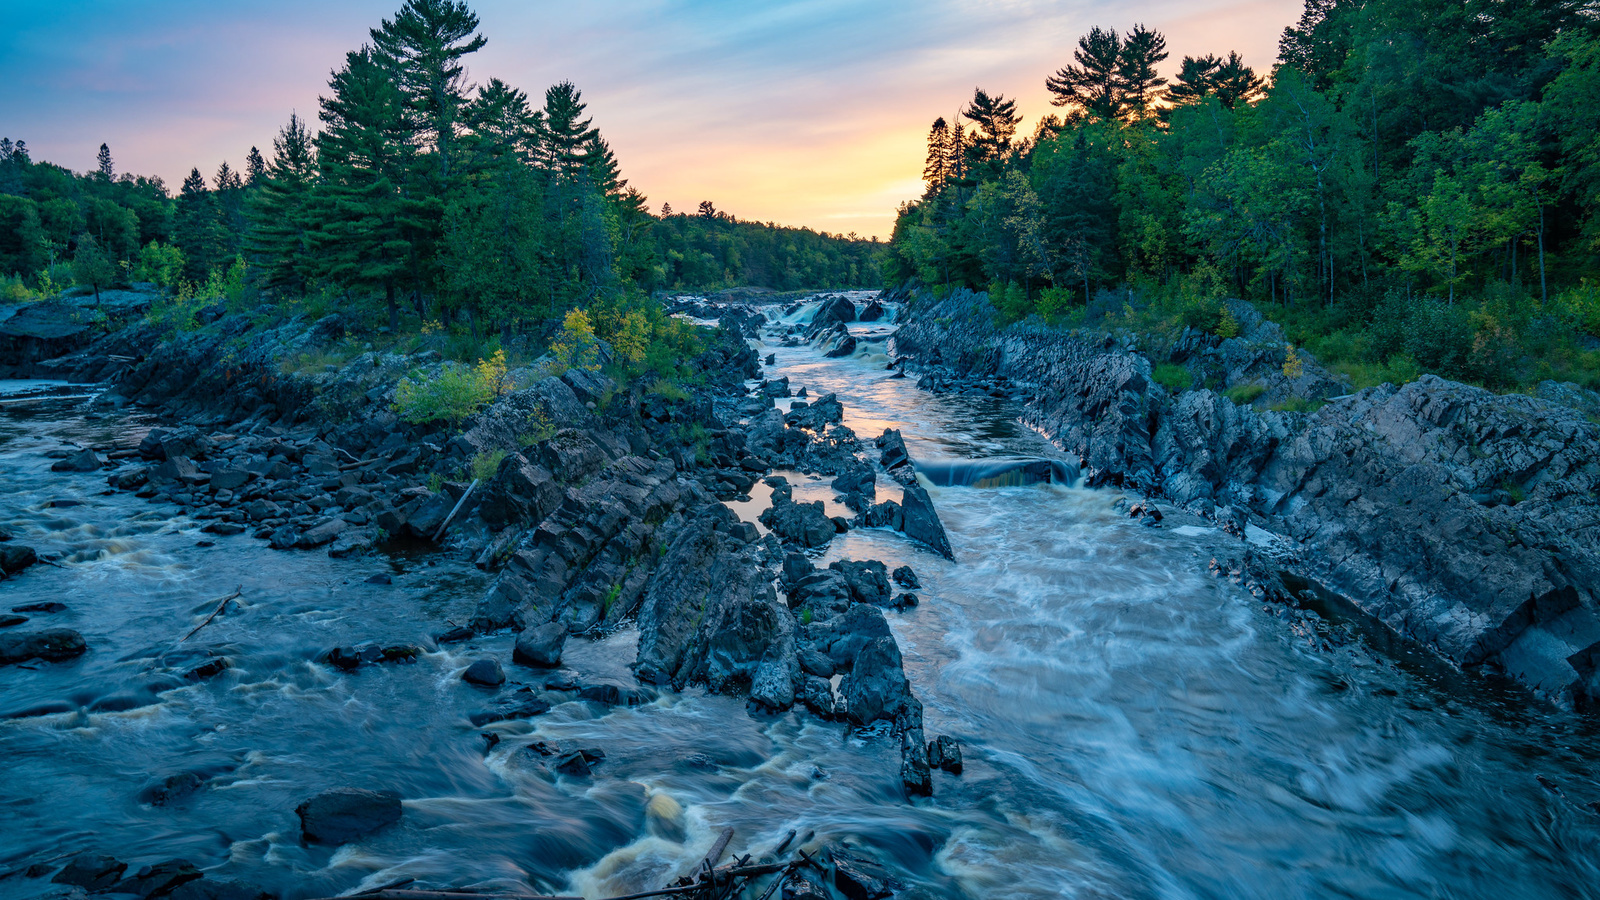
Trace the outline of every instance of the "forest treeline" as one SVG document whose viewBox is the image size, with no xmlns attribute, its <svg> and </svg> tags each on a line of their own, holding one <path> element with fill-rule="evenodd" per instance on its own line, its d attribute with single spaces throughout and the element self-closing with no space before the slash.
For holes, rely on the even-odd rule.
<svg viewBox="0 0 1600 900">
<path fill-rule="evenodd" d="M 465 61 L 486 43 L 475 14 L 461 0 L 408 0 L 396 15 L 370 30 L 371 43 L 348 53 L 320 99 L 316 122 L 292 114 L 265 152 L 252 147 L 238 169 L 225 162 L 209 179 L 194 168 L 174 196 L 160 179 L 117 173 L 109 147 L 101 145 L 98 170 L 82 174 L 32 159 L 24 142 L 0 139 L 0 279 L 13 299 L 46 294 L 73 283 L 95 290 L 118 282 L 147 281 L 190 293 L 221 285 L 285 305 L 307 301 L 374 319 L 398 331 L 431 323 L 486 334 L 543 329 L 573 308 L 587 308 L 602 333 L 644 309 L 648 292 L 758 285 L 782 290 L 877 285 L 880 243 L 736 219 L 706 202 L 690 214 L 651 213 L 642 194 L 628 183 L 575 84 L 550 86 L 539 103 L 500 79 L 470 84 Z"/>
<path fill-rule="evenodd" d="M 1233 295 L 1269 305 L 1293 338 L 1361 385 L 1414 378 L 1422 370 L 1503 388 L 1553 376 L 1600 387 L 1600 23 L 1591 0 L 1535 0 L 1514 4 L 1471 0 L 1308 0 L 1303 16 L 1281 35 L 1279 60 L 1270 73 L 1256 73 L 1235 53 L 1182 58 L 1170 83 L 1157 69 L 1169 57 L 1163 35 L 1139 25 L 1127 34 L 1095 27 L 1045 83 L 1057 108 L 1025 136 L 1015 101 L 979 89 L 957 117 L 932 123 L 925 169 L 926 195 L 901 207 L 884 267 L 888 281 L 986 288 L 1005 317 L 1072 324 L 1107 315 L 1133 326 L 1230 330 L 1219 300 Z"/>
</svg>

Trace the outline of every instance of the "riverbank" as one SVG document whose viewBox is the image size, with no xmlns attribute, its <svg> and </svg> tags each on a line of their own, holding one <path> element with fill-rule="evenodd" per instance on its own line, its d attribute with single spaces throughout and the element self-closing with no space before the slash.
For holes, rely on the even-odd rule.
<svg viewBox="0 0 1600 900">
<path fill-rule="evenodd" d="M 1206 517 L 1230 532 L 1273 539 L 1242 543 L 1237 558 L 1216 560 L 1217 569 L 1267 595 L 1287 596 L 1280 573 L 1324 586 L 1404 637 L 1423 643 L 1457 666 L 1495 669 L 1557 702 L 1588 707 L 1600 693 L 1600 594 L 1600 426 L 1583 408 L 1593 397 L 1571 386 L 1542 385 L 1541 396 L 1498 395 L 1429 376 L 1399 388 L 1387 385 L 1349 395 L 1308 356 L 1289 365 L 1281 332 L 1241 304 L 1237 338 L 1191 333 L 1151 354 L 1138 335 L 1056 331 L 1019 325 L 999 329 L 985 297 L 959 290 L 943 300 L 920 299 L 895 339 L 895 351 L 930 391 L 1003 395 L 1024 404 L 1024 419 L 1083 460 L 1091 483 L 1118 485 Z M 1157 382 L 1152 357 L 1185 373 L 1182 382 L 1216 388 L 1172 389 Z"/>
</svg>

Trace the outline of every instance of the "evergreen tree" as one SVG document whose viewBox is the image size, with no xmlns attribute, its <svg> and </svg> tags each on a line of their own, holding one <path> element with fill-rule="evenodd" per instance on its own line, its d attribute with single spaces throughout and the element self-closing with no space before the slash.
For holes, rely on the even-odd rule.
<svg viewBox="0 0 1600 900">
<path fill-rule="evenodd" d="M 1222 63 L 1216 56 L 1209 54 L 1200 58 L 1185 56 L 1181 62 L 1177 80 L 1166 92 L 1167 100 L 1174 105 L 1198 101 L 1216 92 L 1216 78 Z"/>
<path fill-rule="evenodd" d="M 446 182 L 451 178 L 457 154 L 456 143 L 468 92 L 463 57 L 484 47 L 487 39 L 475 33 L 480 21 L 463 0 L 408 0 L 393 20 L 386 19 L 371 34 L 375 48 L 386 61 L 404 101 L 410 127 L 424 147 L 432 151 L 434 170 L 439 181 Z"/>
<path fill-rule="evenodd" d="M 103 182 L 109 183 L 115 180 L 112 158 L 107 143 L 101 143 L 97 156 L 98 169 L 97 173 Z"/>
<path fill-rule="evenodd" d="M 303 293 L 310 284 L 312 267 L 311 217 L 308 211 L 316 174 L 315 154 L 312 139 L 303 120 L 292 114 L 288 122 L 274 139 L 274 156 L 246 207 L 250 227 L 245 244 L 266 286 L 294 293 Z"/>
<path fill-rule="evenodd" d="M 924 170 L 923 179 L 927 186 L 924 196 L 928 196 L 943 188 L 950 179 L 951 137 L 949 126 L 942 116 L 934 121 L 928 136 L 928 148 Z"/>
<path fill-rule="evenodd" d="M 1123 42 L 1117 69 L 1117 79 L 1123 107 L 1123 113 L 1137 118 L 1144 115 L 1167 82 L 1156 73 L 1156 66 L 1168 57 L 1164 35 L 1137 24 Z"/>
<path fill-rule="evenodd" d="M 244 232 L 247 226 L 244 211 L 244 182 L 236 171 L 224 160 L 213 179 L 220 220 L 225 233 L 224 254 L 231 257 L 240 252 Z"/>
<path fill-rule="evenodd" d="M 584 155 L 588 164 L 590 181 L 602 195 L 617 200 L 623 199 L 627 192 L 627 181 L 621 177 L 621 170 L 609 145 L 596 130 L 592 134 Z"/>
<path fill-rule="evenodd" d="M 661 214 L 662 219 L 671 217 L 674 214 L 670 203 L 664 201 Z"/>
<path fill-rule="evenodd" d="M 1052 94 L 1051 103 L 1056 106 L 1070 107 L 1079 113 L 1105 120 L 1120 118 L 1125 105 L 1120 69 L 1122 65 L 1123 43 L 1116 30 L 1094 27 L 1088 35 L 1080 37 L 1078 49 L 1073 52 L 1078 65 L 1063 67 L 1046 79 L 1046 87 Z"/>
<path fill-rule="evenodd" d="M 401 189 L 415 155 L 407 125 L 405 101 L 381 58 L 367 48 L 347 54 L 345 67 L 334 74 L 330 84 L 332 95 L 320 98 L 319 118 L 324 126 L 315 141 L 321 182 L 310 209 L 317 228 L 310 237 L 317 251 L 316 272 L 331 282 L 354 292 L 382 291 L 391 329 L 399 328 L 398 293 L 403 278 L 417 275 L 416 242 L 432 236 L 427 206 L 405 198 Z"/>
<path fill-rule="evenodd" d="M 975 163 L 1003 160 L 1012 148 L 1012 143 L 1021 119 L 1014 100 L 1007 100 L 1000 93 L 992 96 L 981 88 L 976 88 L 972 102 L 962 112 L 963 117 L 973 122 L 977 130 L 968 140 L 967 155 Z"/>
<path fill-rule="evenodd" d="M 698 209 L 698 216 L 703 219 L 714 219 L 718 217 L 718 212 L 711 201 L 705 200 L 700 203 Z"/>
<path fill-rule="evenodd" d="M 256 188 L 265 176 L 266 164 L 264 159 L 257 147 L 252 146 L 247 156 L 246 162 L 245 185 L 249 188 Z"/>
<path fill-rule="evenodd" d="M 540 142 L 539 165 L 559 178 L 569 180 L 584 174 L 588 168 L 588 153 L 598 132 L 591 127 L 592 119 L 584 118 L 586 107 L 580 92 L 572 82 L 561 82 L 547 89 L 543 114 L 543 129 Z"/>
<path fill-rule="evenodd" d="M 491 160 L 510 155 L 522 162 L 532 162 L 538 150 L 538 142 L 542 124 L 542 112 L 530 109 L 528 94 L 496 78 L 490 80 L 470 102 L 466 115 L 477 150 Z"/>
<path fill-rule="evenodd" d="M 1256 75 L 1253 69 L 1245 65 L 1236 51 L 1229 53 L 1228 58 L 1220 63 L 1212 78 L 1215 94 L 1225 108 L 1234 109 L 1240 105 L 1252 103 L 1263 95 L 1265 84 L 1264 79 Z"/>
<path fill-rule="evenodd" d="M 217 199 L 207 187 L 205 179 L 195 167 L 183 183 L 177 202 L 174 226 L 174 241 L 185 256 L 185 277 L 197 283 L 205 280 L 216 266 L 223 262 L 226 250 L 226 235 L 220 219 L 220 211 Z"/>
<path fill-rule="evenodd" d="M 91 235 L 83 235 L 79 238 L 71 268 L 73 280 L 80 285 L 88 285 L 93 289 L 97 305 L 101 302 L 100 290 L 111 285 L 118 275 L 116 265 Z"/>
<path fill-rule="evenodd" d="M 1339 19 L 1338 10 L 1339 0 L 1307 0 L 1299 21 L 1285 29 L 1279 41 L 1279 59 L 1283 65 L 1296 69 L 1308 78 L 1315 89 L 1324 90 L 1331 84 L 1335 73 L 1343 64 L 1350 50 L 1351 32 Z"/>
</svg>

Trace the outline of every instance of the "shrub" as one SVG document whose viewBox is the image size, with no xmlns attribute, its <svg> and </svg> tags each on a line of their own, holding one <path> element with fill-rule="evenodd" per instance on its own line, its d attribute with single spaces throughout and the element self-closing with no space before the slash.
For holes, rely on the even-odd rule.
<svg viewBox="0 0 1600 900">
<path fill-rule="evenodd" d="M 495 475 L 507 454 L 505 450 L 482 451 L 474 456 L 469 467 L 469 473 L 472 479 L 480 481 L 487 481 Z"/>
<path fill-rule="evenodd" d="M 1288 379 L 1298 379 L 1304 374 L 1304 365 L 1303 360 L 1292 345 L 1287 348 L 1282 368 L 1282 374 Z"/>
<path fill-rule="evenodd" d="M 1159 384 L 1176 393 L 1189 389 L 1193 381 L 1192 377 L 1188 370 L 1181 365 L 1173 363 L 1162 363 L 1153 367 L 1152 378 Z"/>
<path fill-rule="evenodd" d="M 1262 384 L 1241 384 L 1228 388 L 1222 394 L 1237 405 L 1250 405 L 1267 390 Z"/>
<path fill-rule="evenodd" d="M 665 379 L 657 378 L 648 389 L 649 393 L 660 395 L 665 399 L 672 401 L 681 401 L 690 399 L 690 393 L 679 385 Z"/>
<path fill-rule="evenodd" d="M 180 249 L 174 245 L 152 241 L 139 251 L 138 261 L 133 270 L 133 280 L 151 282 L 163 288 L 171 288 L 178 285 L 186 262 Z"/>
<path fill-rule="evenodd" d="M 561 329 L 550 348 L 561 371 L 572 368 L 594 371 L 600 368 L 598 345 L 592 322 L 584 309 L 573 309 L 565 315 Z"/>
<path fill-rule="evenodd" d="M 402 378 L 397 388 L 395 408 L 407 423 L 422 424 L 443 421 L 454 427 L 497 397 L 506 385 L 506 369 L 504 351 L 497 351 L 494 356 L 469 369 L 456 365 L 449 365 L 434 378 Z"/>
</svg>

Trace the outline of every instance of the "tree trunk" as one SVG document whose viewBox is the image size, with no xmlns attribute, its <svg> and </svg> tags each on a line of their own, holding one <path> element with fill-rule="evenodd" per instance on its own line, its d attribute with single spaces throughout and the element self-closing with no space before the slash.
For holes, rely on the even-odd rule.
<svg viewBox="0 0 1600 900">
<path fill-rule="evenodd" d="M 385 283 L 385 296 L 391 334 L 399 334 L 399 311 L 393 281 Z"/>
<path fill-rule="evenodd" d="M 1544 244 L 1545 232 L 1545 215 L 1544 208 L 1541 203 L 1539 211 L 1538 245 L 1541 291 L 1541 299 L 1543 304 L 1548 305 L 1548 293 L 1546 277 Z"/>
</svg>

